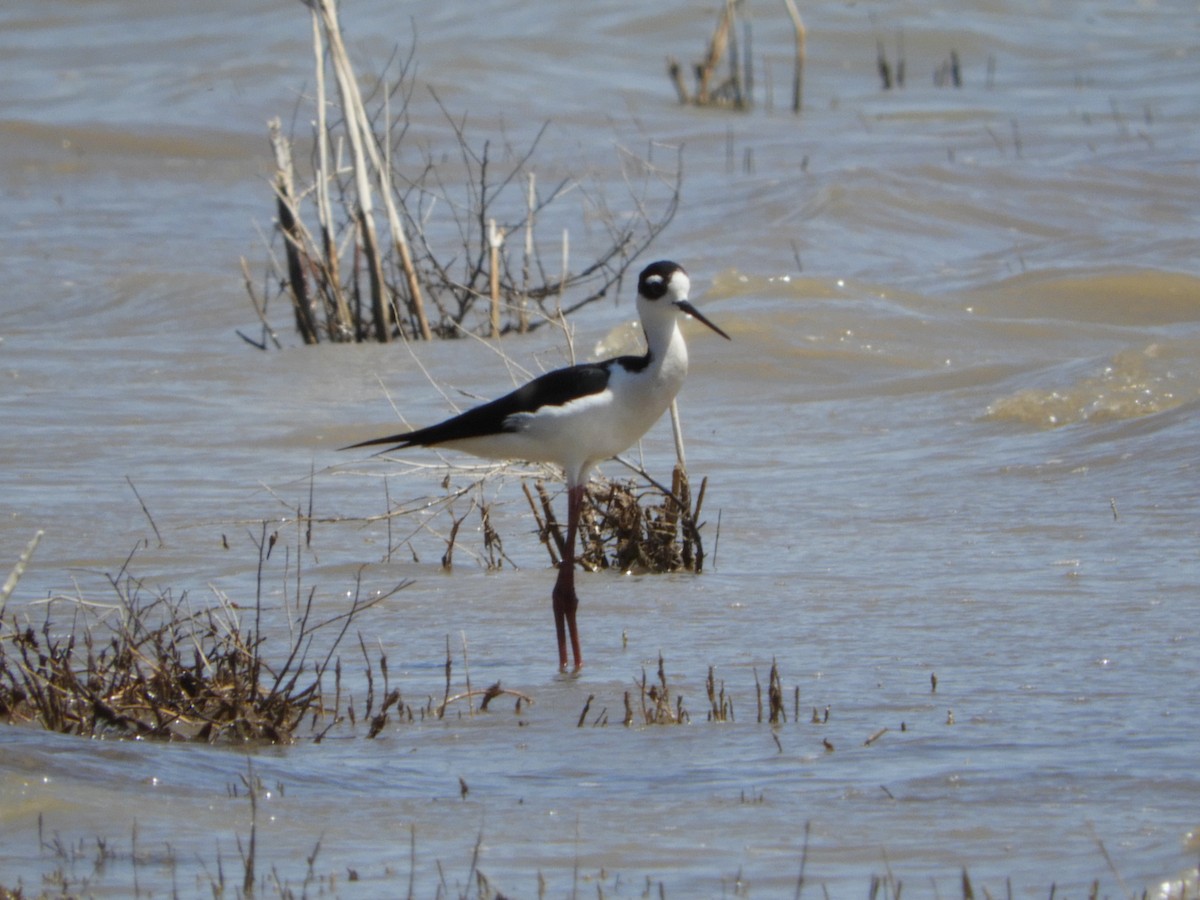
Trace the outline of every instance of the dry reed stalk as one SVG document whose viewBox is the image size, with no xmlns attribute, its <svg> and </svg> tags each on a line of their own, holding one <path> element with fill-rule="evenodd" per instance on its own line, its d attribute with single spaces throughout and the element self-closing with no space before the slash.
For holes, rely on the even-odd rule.
<svg viewBox="0 0 1200 900">
<path fill-rule="evenodd" d="M 888 61 L 882 40 L 877 39 L 877 54 L 876 67 L 881 80 L 882 88 L 887 91 L 893 87 L 893 81 L 891 67 Z"/>
<path fill-rule="evenodd" d="M 282 136 L 280 119 L 276 117 L 268 122 L 270 141 L 275 154 L 276 170 L 274 185 L 276 197 L 276 210 L 279 226 L 284 236 L 284 248 L 287 265 L 287 280 L 298 330 L 306 344 L 318 343 L 319 338 L 308 293 L 305 272 L 307 259 L 302 257 L 303 238 L 299 229 L 300 218 L 295 191 L 294 168 L 289 142 Z"/>
<path fill-rule="evenodd" d="M 500 336 L 500 249 L 504 240 L 504 230 L 497 227 L 495 218 L 490 218 L 488 224 L 489 270 L 491 336 L 495 338 Z"/>
<path fill-rule="evenodd" d="M 244 340 L 260 349 L 266 349 L 266 341 L 269 337 L 276 349 L 281 349 L 282 345 L 277 335 L 268 322 L 265 313 L 265 299 L 262 307 L 260 308 L 254 288 L 248 265 L 245 257 L 240 257 L 240 263 L 245 286 L 253 307 L 263 327 L 263 339 L 259 342 L 252 340 L 240 331 L 236 331 Z"/>
<path fill-rule="evenodd" d="M 643 722 L 648 725 L 661 724 L 684 724 L 690 721 L 690 717 L 683 705 L 682 697 L 677 697 L 674 709 L 671 700 L 671 692 L 665 674 L 664 658 L 660 652 L 658 659 L 657 684 L 648 684 L 645 668 L 642 668 L 640 682 L 636 682 L 639 688 Z M 626 703 L 626 720 L 625 724 L 629 724 L 630 714 L 627 696 Z"/>
<path fill-rule="evenodd" d="M 794 0 L 783 0 L 792 21 L 795 35 L 795 51 L 794 56 L 792 110 L 797 115 L 801 112 L 803 104 L 803 76 L 806 60 L 806 28 Z"/>
<path fill-rule="evenodd" d="M 565 313 L 562 300 L 569 278 L 569 269 L 570 246 L 569 230 L 565 227 L 562 232 L 561 247 L 561 275 L 559 283 L 559 289 L 556 294 L 556 305 L 555 314 L 565 333 L 566 331 Z"/>
<path fill-rule="evenodd" d="M 692 506 L 689 481 L 684 467 L 677 465 L 673 471 L 672 487 L 667 487 L 652 477 L 643 469 L 617 456 L 617 460 L 633 471 L 659 493 L 643 491 L 635 480 L 622 483 L 601 479 L 589 490 L 590 506 L 585 508 L 585 515 L 596 515 L 593 509 L 599 509 L 598 537 L 591 563 L 596 568 L 616 567 L 626 572 L 632 568 L 642 568 L 651 571 L 702 571 L 705 555 L 702 541 L 700 516 L 708 479 L 702 480 L 696 504 Z M 601 547 L 611 546 L 610 556 L 604 561 Z M 652 496 L 658 502 L 640 506 L 646 496 Z"/>
<path fill-rule="evenodd" d="M 433 718 L 442 719 L 451 705 L 466 700 L 468 707 L 467 714 L 472 717 L 475 712 L 472 703 L 475 698 L 480 698 L 479 712 L 486 712 L 491 701 L 500 696 L 510 696 L 515 698 L 515 712 L 520 713 L 523 705 L 529 706 L 534 704 L 534 698 L 529 694 L 516 690 L 503 687 L 500 681 L 495 682 L 483 690 L 473 689 L 470 681 L 469 666 L 467 660 L 467 641 L 465 631 L 461 635 L 463 650 L 465 687 L 461 692 L 451 694 L 453 662 L 450 650 L 450 637 L 446 635 L 446 658 L 444 670 L 445 676 L 442 702 L 434 707 L 431 700 L 426 710 Z M 411 722 L 412 716 L 410 708 L 408 714 Z"/>
<path fill-rule="evenodd" d="M 583 708 L 577 721 L 576 727 L 578 728 L 583 726 L 590 708 L 591 704 L 594 699 L 594 694 L 589 694 L 586 700 Z"/>
<path fill-rule="evenodd" d="M 749 27 L 747 23 L 743 50 L 738 41 L 738 8 L 745 0 L 725 0 L 712 36 L 708 44 L 704 58 L 693 66 L 696 88 L 694 96 L 690 96 L 684 83 L 680 64 L 672 57 L 668 57 L 668 73 L 681 103 L 693 103 L 700 106 L 724 106 L 739 110 L 748 108 L 752 101 L 753 64 L 750 49 Z M 729 75 L 718 83 L 718 68 L 727 56 L 729 63 Z"/>
<path fill-rule="evenodd" d="M 864 742 L 864 746 L 870 746 L 890 730 L 889 728 L 885 726 L 872 733 Z"/>
<path fill-rule="evenodd" d="M 465 631 L 461 631 L 460 636 L 462 644 L 462 648 L 464 669 L 464 677 L 468 702 L 468 715 L 473 714 L 473 706 L 471 700 L 472 693 L 467 640 Z"/>
<path fill-rule="evenodd" d="M 734 20 L 734 5 L 732 0 L 726 0 L 710 43 L 706 57 L 697 67 L 698 88 L 696 102 L 700 105 L 707 105 L 713 102 L 712 93 L 712 82 L 717 68 L 728 47 Z"/>
<path fill-rule="evenodd" d="M 774 659 L 769 675 L 768 695 L 769 703 L 769 724 L 781 724 L 787 721 L 786 712 L 783 699 L 783 690 L 777 664 Z"/>
<path fill-rule="evenodd" d="M 671 495 L 665 499 L 663 521 L 666 528 L 674 536 L 677 530 L 680 516 L 690 509 L 690 500 L 686 475 L 682 466 L 678 464 L 673 468 Z"/>
<path fill-rule="evenodd" d="M 495 570 L 502 568 L 503 561 L 507 560 L 515 569 L 516 566 L 504 551 L 501 537 L 492 524 L 490 510 L 490 504 L 482 503 L 479 506 L 481 521 L 481 526 L 488 571 Z"/>
<path fill-rule="evenodd" d="M 544 515 L 545 525 L 540 527 L 540 536 L 551 555 L 552 562 L 557 566 L 558 563 L 554 552 L 557 548 L 558 559 L 563 558 L 565 549 L 565 540 L 560 526 L 555 517 L 551 501 L 543 482 L 539 480 L 535 485 Z M 532 500 L 530 500 L 531 508 L 533 508 Z M 550 543 L 551 538 L 553 542 L 553 548 Z"/>
<path fill-rule="evenodd" d="M 889 90 L 893 88 L 903 88 L 905 84 L 906 66 L 903 32 L 899 32 L 897 39 L 897 61 L 894 69 L 888 59 L 883 41 L 877 38 L 877 57 L 876 64 L 883 90 Z"/>
<path fill-rule="evenodd" d="M 443 717 L 450 698 L 451 682 L 453 663 L 450 645 L 450 638 L 448 634 L 446 636 L 446 657 L 444 665 L 444 673 L 445 677 L 443 702 L 439 708 L 437 715 L 439 719 Z"/>
<path fill-rule="evenodd" d="M 716 684 L 714 667 L 710 664 L 706 680 L 706 691 L 710 704 L 710 708 L 707 721 L 714 722 L 734 721 L 732 699 L 726 696 L 724 681 L 722 679 L 718 693 Z"/>
<path fill-rule="evenodd" d="M 355 212 L 354 216 L 368 276 L 375 337 L 378 342 L 390 342 L 393 323 L 392 308 L 387 298 L 377 231 L 375 223 L 372 181 L 367 156 L 374 151 L 374 141 L 350 60 L 343 41 L 334 0 L 312 0 L 314 14 L 320 16 L 337 84 L 351 152 L 356 191 L 354 197 Z"/>
<path fill-rule="evenodd" d="M 453 519 L 451 529 L 446 541 L 447 546 L 441 560 L 443 569 L 449 571 L 453 566 L 453 554 L 457 535 L 462 524 L 465 519 L 474 508 L 474 504 L 472 504 L 472 509 L 462 515 Z"/>
<path fill-rule="evenodd" d="M 526 205 L 526 217 L 524 237 L 524 250 L 522 260 L 522 286 L 518 306 L 518 332 L 524 334 L 528 331 L 529 325 L 528 312 L 529 290 L 531 274 L 530 270 L 534 250 L 533 233 L 536 210 L 536 176 L 535 172 L 529 172 Z"/>
<path fill-rule="evenodd" d="M 329 185 L 334 176 L 330 166 L 330 160 L 325 73 L 319 15 L 313 10 L 312 21 L 315 77 L 317 89 L 316 104 L 316 128 L 317 154 L 315 188 L 316 206 L 321 235 L 321 258 L 324 264 L 326 294 L 334 309 L 334 315 L 329 327 L 331 339 L 343 339 L 354 334 L 354 323 L 345 294 L 341 289 L 340 260 L 336 240 L 332 206 L 329 193 Z"/>
<path fill-rule="evenodd" d="M 247 850 L 242 848 L 240 834 L 237 838 L 237 846 L 243 862 L 243 878 L 242 893 L 249 898 L 254 895 L 255 881 L 256 846 L 257 826 L 257 802 L 262 783 L 254 776 L 252 759 L 247 757 L 247 775 L 242 776 L 242 781 L 247 790 L 251 811 L 251 822 Z"/>
<path fill-rule="evenodd" d="M 668 75 L 676 89 L 678 100 L 681 105 L 687 105 L 690 101 L 690 96 L 683 79 L 682 71 L 682 67 L 678 60 L 672 56 L 667 57 Z"/>
<path fill-rule="evenodd" d="M 522 482 L 522 488 L 538 527 L 539 540 L 546 545 L 551 557 L 552 565 L 558 565 L 558 558 L 551 543 L 549 527 L 547 521 L 541 515 L 530 491 L 527 482 Z"/>
<path fill-rule="evenodd" d="M 14 565 L 0 590 L 0 618 L 3 617 L 5 606 L 15 589 L 33 556 L 39 543 L 45 532 L 39 529 L 30 540 Z"/>
</svg>

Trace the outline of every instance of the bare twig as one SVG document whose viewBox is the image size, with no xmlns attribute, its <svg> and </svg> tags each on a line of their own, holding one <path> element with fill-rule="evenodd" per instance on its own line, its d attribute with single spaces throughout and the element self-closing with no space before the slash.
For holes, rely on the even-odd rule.
<svg viewBox="0 0 1200 900">
<path fill-rule="evenodd" d="M 131 479 L 126 474 L 125 479 L 131 488 L 154 532 L 158 541 L 158 545 L 161 549 L 164 545 L 162 537 L 143 499 Z"/>
<path fill-rule="evenodd" d="M 32 558 L 45 531 L 39 529 L 31 539 L 13 567 L 0 590 L 0 617 L 2 617 L 5 605 L 15 589 L 20 579 Z"/>
<path fill-rule="evenodd" d="M 806 28 L 794 0 L 784 0 L 785 6 L 792 21 L 795 35 L 795 53 L 794 57 L 792 110 L 797 115 L 801 112 L 803 104 L 803 76 L 806 59 Z"/>
</svg>

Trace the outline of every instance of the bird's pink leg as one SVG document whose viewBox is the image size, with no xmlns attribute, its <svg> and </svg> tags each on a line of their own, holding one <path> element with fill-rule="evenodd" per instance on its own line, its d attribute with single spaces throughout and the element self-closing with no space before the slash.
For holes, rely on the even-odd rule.
<svg viewBox="0 0 1200 900">
<path fill-rule="evenodd" d="M 574 580 L 575 570 L 575 549 L 579 518 L 586 485 L 577 485 L 568 488 L 568 520 L 567 535 L 562 559 L 552 595 L 558 645 L 560 669 L 567 669 L 567 636 L 569 632 L 576 670 L 582 667 L 581 651 L 576 624 L 576 614 L 578 603 Z"/>
</svg>

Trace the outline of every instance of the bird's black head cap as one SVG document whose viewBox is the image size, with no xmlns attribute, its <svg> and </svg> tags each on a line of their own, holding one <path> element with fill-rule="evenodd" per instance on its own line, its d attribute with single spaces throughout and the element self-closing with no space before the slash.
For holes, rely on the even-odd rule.
<svg viewBox="0 0 1200 900">
<path fill-rule="evenodd" d="M 651 300 L 657 300 L 665 295 L 672 277 L 677 272 L 683 272 L 683 267 L 673 261 L 661 260 L 653 263 L 644 268 L 639 276 L 638 291 L 641 296 Z"/>
</svg>

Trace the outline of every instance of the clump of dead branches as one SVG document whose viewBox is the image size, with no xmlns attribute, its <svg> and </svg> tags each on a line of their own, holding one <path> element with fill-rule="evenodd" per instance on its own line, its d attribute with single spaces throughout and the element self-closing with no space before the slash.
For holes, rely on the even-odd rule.
<svg viewBox="0 0 1200 900">
<path fill-rule="evenodd" d="M 621 479 L 595 478 L 589 486 L 581 521 L 577 561 L 587 571 L 612 570 L 638 573 L 701 572 L 708 557 L 703 540 L 705 521 L 701 518 L 708 480 L 704 477 L 694 499 L 686 471 L 677 464 L 670 485 L 660 484 L 640 469 L 636 477 Z M 448 475 L 442 482 L 444 494 L 394 501 L 388 496 L 386 512 L 357 521 L 387 524 L 385 562 L 402 552 L 417 561 L 422 557 L 413 538 L 422 531 L 441 541 L 441 565 L 449 571 L 463 552 L 489 572 L 513 564 L 494 521 L 492 501 L 485 496 L 484 484 L 497 475 L 520 477 L 522 489 L 536 522 L 538 536 L 549 554 L 552 567 L 560 563 L 565 543 L 565 527 L 553 509 L 557 492 L 548 487 L 544 475 L 521 474 L 505 465 L 493 465 L 485 475 L 460 486 L 452 486 Z M 294 512 L 300 519 L 306 518 L 302 510 Z"/>
<path fill-rule="evenodd" d="M 649 679 L 645 667 L 634 681 L 635 691 L 626 690 L 623 697 L 624 709 L 623 726 L 689 724 L 692 718 L 685 706 L 682 693 L 667 680 L 663 655 L 659 652 L 655 679 Z M 778 663 L 772 659 L 767 688 L 767 707 L 764 711 L 763 687 L 756 666 L 753 670 L 758 725 L 767 722 L 774 730 L 787 723 L 786 696 Z M 727 690 L 723 679 L 718 681 L 714 666 L 709 665 L 704 688 L 709 705 L 706 718 L 709 723 L 735 722 L 733 698 Z M 609 725 L 608 707 L 604 706 L 593 716 L 591 709 L 595 696 L 590 694 L 577 721 L 577 727 Z M 793 713 L 791 721 L 797 725 L 801 724 L 800 705 L 800 687 L 797 683 L 793 691 Z M 830 707 L 826 705 L 822 719 L 817 708 L 813 708 L 811 725 L 825 725 L 829 723 Z M 864 743 L 869 747 L 890 730 L 886 726 L 873 732 Z M 826 741 L 825 750 L 831 751 L 833 746 Z M 907 729 L 901 722 L 901 732 Z"/>
<path fill-rule="evenodd" d="M 695 87 L 691 92 L 686 85 L 682 66 L 676 58 L 669 56 L 667 60 L 668 74 L 676 90 L 680 103 L 743 110 L 749 109 L 754 103 L 754 72 L 750 20 L 746 12 L 749 0 L 725 0 L 704 57 L 692 65 Z M 807 31 L 794 0 L 784 0 L 794 32 L 795 44 L 792 84 L 792 112 L 799 114 L 803 105 L 803 76 L 806 58 Z M 721 69 L 725 64 L 728 73 L 722 78 Z"/>
<path fill-rule="evenodd" d="M 364 96 L 342 36 L 335 0 L 304 0 L 311 10 L 316 74 L 312 146 L 303 174 L 298 165 L 294 139 L 284 134 L 278 118 L 269 125 L 276 166 L 274 185 L 277 233 L 282 239 L 282 255 L 271 254 L 263 287 L 256 287 L 243 259 L 246 286 L 263 327 L 262 339 L 243 338 L 260 347 L 279 343 L 268 322 L 268 303 L 281 295 L 291 304 L 297 329 L 305 343 L 380 341 L 528 331 L 603 297 L 618 286 L 627 268 L 673 218 L 679 199 L 681 165 L 666 170 L 624 153 L 621 171 L 630 194 L 628 209 L 614 210 L 573 175 L 539 188 L 532 160 L 546 126 L 524 151 L 496 151 L 491 141 L 475 142 L 466 132 L 465 117 L 452 115 L 433 94 L 445 117 L 445 141 L 422 149 L 423 162 L 405 167 L 397 160 L 413 155 L 407 136 L 414 83 L 405 63 L 394 81 L 383 75 Z M 592 232 L 598 222 L 604 233 L 592 243 L 582 264 L 572 262 L 563 206 L 570 195 L 580 201 Z M 554 219 L 554 234 L 543 240 L 537 227 L 546 218 Z"/>
<path fill-rule="evenodd" d="M 701 533 L 702 522 L 700 518 L 708 478 L 702 481 L 694 503 L 686 471 L 678 464 L 674 469 L 671 487 L 637 479 L 614 480 L 603 478 L 595 479 L 588 487 L 586 504 L 581 514 L 579 563 L 588 571 L 614 569 L 624 572 L 701 572 L 705 557 Z M 565 544 L 563 529 L 554 514 L 551 499 L 542 481 L 537 481 L 533 492 L 525 485 L 525 494 L 538 525 L 539 536 L 549 552 L 553 566 L 559 564 Z"/>
<path fill-rule="evenodd" d="M 336 650 L 359 615 L 405 587 L 406 583 L 365 600 L 355 591 L 349 608 L 320 622 L 314 616 L 313 593 L 301 602 L 289 644 L 277 654 L 269 654 L 262 624 L 263 604 L 261 589 L 253 605 L 245 608 L 218 593 L 216 605 L 193 604 L 187 593 L 149 591 L 143 581 L 128 572 L 128 560 L 122 570 L 108 579 L 114 596 L 106 601 L 57 596 L 45 602 L 45 619 L 38 625 L 15 613 L 0 623 L 0 717 L 11 722 L 33 722 L 48 730 L 74 735 L 131 737 L 169 740 L 289 742 L 306 717 L 341 719 L 341 665 Z M 259 546 L 260 568 L 276 542 L 264 530 Z M 337 681 L 336 700 L 328 705 L 325 691 L 330 675 Z M 315 640 L 326 632 L 331 635 L 322 653 L 315 650 Z M 54 615 L 56 609 L 68 610 L 61 618 Z"/>
<path fill-rule="evenodd" d="M 685 708 L 682 697 L 673 694 L 666 677 L 663 657 L 659 653 L 656 680 L 652 682 L 648 680 L 645 668 L 642 668 L 640 680 L 635 680 L 640 718 L 635 716 L 632 690 L 626 690 L 623 697 L 624 707 L 622 725 L 629 728 L 637 721 L 639 725 L 682 725 L 690 722 L 690 715 Z M 576 723 L 578 728 L 589 724 L 593 727 L 602 727 L 609 724 L 608 707 L 602 707 L 589 722 L 592 702 L 597 698 L 592 693 L 587 698 Z"/>
</svg>

